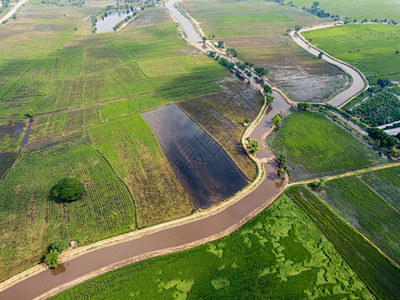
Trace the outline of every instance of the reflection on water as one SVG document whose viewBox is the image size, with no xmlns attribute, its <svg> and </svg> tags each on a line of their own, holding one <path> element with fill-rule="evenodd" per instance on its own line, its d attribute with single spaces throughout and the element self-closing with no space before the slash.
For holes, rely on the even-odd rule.
<svg viewBox="0 0 400 300">
<path fill-rule="evenodd" d="M 51 270 L 51 274 L 55 276 L 56 276 L 66 271 L 66 267 L 64 263 L 61 264 L 56 268 L 49 269 Z"/>
<path fill-rule="evenodd" d="M 242 173 L 231 159 L 218 143 L 210 136 L 196 123 L 190 118 L 175 104 L 171 104 L 155 110 L 141 114 L 154 133 L 169 162 L 189 196 L 193 204 L 197 208 L 206 208 L 213 204 L 226 199 L 232 196 L 247 185 L 247 180 Z"/>
<path fill-rule="evenodd" d="M 109 32 L 113 31 L 113 27 L 121 21 L 125 19 L 127 16 L 132 15 L 132 11 L 128 14 L 125 12 L 111 12 L 105 17 L 98 19 L 96 23 L 96 33 Z"/>
</svg>

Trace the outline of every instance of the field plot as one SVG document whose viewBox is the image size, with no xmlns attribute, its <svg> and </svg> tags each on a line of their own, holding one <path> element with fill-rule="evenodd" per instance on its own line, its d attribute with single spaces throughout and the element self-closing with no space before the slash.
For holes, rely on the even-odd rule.
<svg viewBox="0 0 400 300">
<path fill-rule="evenodd" d="M 177 176 L 188 194 L 195 208 L 207 208 L 214 204 L 224 200 L 232 196 L 246 186 L 248 182 L 243 174 L 219 144 L 210 136 L 196 123 L 190 118 L 175 104 L 171 104 L 150 112 L 143 113 L 143 117 L 149 125 L 154 133 Z"/>
<path fill-rule="evenodd" d="M 363 122 L 371 126 L 377 126 L 391 123 L 400 120 L 400 101 L 398 97 L 392 93 L 387 91 L 383 91 L 374 95 L 356 107 L 350 110 L 349 113 L 358 118 Z"/>
<path fill-rule="evenodd" d="M 400 291 L 400 268 L 396 266 L 386 257 L 371 243 L 366 240 L 363 236 L 338 215 L 321 200 L 304 187 L 293 187 L 286 191 L 286 194 L 312 218 L 317 226 L 343 257 L 350 266 L 364 282 L 372 293 L 379 299 L 395 299 Z"/>
<path fill-rule="evenodd" d="M 133 115 L 127 117 L 89 128 L 89 134 L 95 147 L 106 157 L 115 170 L 117 175 L 127 184 L 134 198 L 137 209 L 137 217 L 138 227 L 145 227 L 181 217 L 190 213 L 193 209 L 187 196 L 175 175 L 153 134 L 148 126 L 140 115 Z"/>
<path fill-rule="evenodd" d="M 305 38 L 312 39 L 312 43 L 336 58 L 347 62 L 354 66 L 364 73 L 364 75 L 373 77 L 376 81 L 379 77 L 389 78 L 395 80 L 400 80 L 400 55 L 395 52 L 400 50 L 400 27 L 380 24 L 356 24 L 354 25 L 349 25 L 333 27 L 305 32 L 303 34 Z"/>
<path fill-rule="evenodd" d="M 248 157 L 240 142 L 241 136 L 243 133 L 243 123 L 245 118 L 252 120 L 255 118 L 262 105 L 263 100 L 261 95 L 255 89 L 251 89 L 236 79 L 229 79 L 218 82 L 222 91 L 218 93 L 213 93 L 180 102 L 177 104 L 197 122 L 203 126 L 216 140 L 223 147 L 245 175 L 248 180 L 252 180 L 256 174 L 256 168 L 254 164 Z"/>
<path fill-rule="evenodd" d="M 267 143 L 276 155 L 284 154 L 287 157 L 289 166 L 292 170 L 292 180 L 298 180 L 307 179 L 336 174 L 384 163 L 386 159 L 382 158 L 365 144 L 354 137 L 348 132 L 326 118 L 323 114 L 314 112 L 295 112 L 284 118 L 283 124 L 279 130 L 275 132 L 267 138 Z"/>
<path fill-rule="evenodd" d="M 258 0 L 249 2 L 249 1 L 220 0 L 216 1 L 206 0 L 186 0 L 180 5 L 200 23 L 202 28 L 207 36 L 215 35 L 214 41 L 224 40 L 227 47 L 237 48 L 240 59 L 271 70 L 268 77 L 292 99 L 298 101 L 324 101 L 335 92 L 347 85 L 347 76 L 340 70 L 314 57 L 296 45 L 286 33 L 287 28 L 293 28 L 298 24 L 305 26 L 310 26 L 319 22 L 319 19 L 311 15 L 292 8 L 286 7 L 275 3 Z"/>
<path fill-rule="evenodd" d="M 355 18 L 361 21 L 366 18 L 369 20 L 378 18 L 380 20 L 393 18 L 398 22 L 400 22 L 400 3 L 398 0 L 381 2 L 374 0 L 354 0 L 350 1 L 344 0 L 319 0 L 319 6 L 320 8 L 331 14 L 338 14 L 341 18 L 350 17 L 352 21 Z M 300 7 L 311 7 L 314 1 L 312 0 L 292 0 L 293 4 Z"/>
<path fill-rule="evenodd" d="M 60 238 L 67 240 L 77 240 L 81 245 L 126 232 L 134 229 L 134 204 L 125 187 L 115 176 L 107 164 L 87 142 L 87 138 L 74 136 L 59 143 L 49 144 L 34 148 L 29 148 L 23 151 L 15 166 L 10 171 L 0 187 L 0 281 L 36 263 L 40 260 L 51 243 Z M 49 198 L 50 189 L 61 179 L 68 176 L 75 177 L 85 184 L 85 191 L 81 200 L 69 203 L 57 203 Z M 74 149 L 77 144 L 82 146 Z"/>
<path fill-rule="evenodd" d="M 366 183 L 379 194 L 389 203 L 400 212 L 400 168 L 396 167 L 397 168 L 389 168 L 380 170 L 362 175 L 361 179 Z"/>
<path fill-rule="evenodd" d="M 322 188 L 318 195 L 342 217 L 366 236 L 391 258 L 398 263 L 400 262 L 400 214 L 390 205 L 364 183 L 356 177 L 347 178 L 330 181 Z"/>
<path fill-rule="evenodd" d="M 57 295 L 54 299 L 88 298 L 99 299 L 107 298 L 122 299 L 132 295 L 145 299 L 169 299 L 174 298 L 183 299 L 187 297 L 196 299 L 269 298 L 273 299 L 333 297 L 344 298 L 358 297 L 370 300 L 371 296 L 362 282 L 321 233 L 309 217 L 286 196 L 281 196 L 271 207 L 230 236 L 194 249 L 137 263 L 117 270 L 93 279 Z"/>
</svg>

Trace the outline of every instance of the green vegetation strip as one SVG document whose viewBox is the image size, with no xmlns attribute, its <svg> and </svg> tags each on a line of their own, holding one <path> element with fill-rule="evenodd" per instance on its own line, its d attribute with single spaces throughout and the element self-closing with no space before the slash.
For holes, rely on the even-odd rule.
<svg viewBox="0 0 400 300">
<path fill-rule="evenodd" d="M 125 299 L 129 297 L 144 299 L 184 299 L 188 297 L 196 299 L 259 299 L 263 298 L 282 299 L 330 297 L 347 298 L 355 297 L 367 299 L 372 297 L 364 285 L 308 216 L 287 197 L 283 195 L 265 211 L 233 234 L 214 242 L 189 250 L 151 259 L 118 269 L 83 283 L 56 296 L 55 299 L 77 299 L 81 298 L 102 299 Z"/>
<path fill-rule="evenodd" d="M 295 180 L 307 179 L 319 177 L 351 171 L 379 164 L 386 161 L 366 145 L 351 134 L 326 118 L 322 113 L 312 112 L 294 112 L 284 118 L 282 126 L 267 138 L 267 144 L 277 156 L 281 154 L 286 155 L 289 166 L 292 170 L 292 178 Z"/>
<path fill-rule="evenodd" d="M 321 198 L 339 214 L 343 218 L 367 237 L 390 257 L 399 264 L 400 260 L 400 214 L 390 205 L 357 177 L 349 177 L 338 179 L 327 182 L 318 194 Z"/>
<path fill-rule="evenodd" d="M 287 190 L 286 194 L 290 197 L 312 218 L 323 233 L 352 268 L 364 282 L 376 297 L 380 299 L 393 299 L 397 298 L 400 292 L 400 270 L 374 246 L 369 242 L 359 233 L 340 217 L 322 201 L 306 188 L 301 187 L 293 187 Z"/>
</svg>

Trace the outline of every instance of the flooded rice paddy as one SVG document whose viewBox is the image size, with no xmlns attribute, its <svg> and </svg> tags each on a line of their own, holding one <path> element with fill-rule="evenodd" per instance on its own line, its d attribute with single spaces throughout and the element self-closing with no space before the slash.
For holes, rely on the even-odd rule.
<svg viewBox="0 0 400 300">
<path fill-rule="evenodd" d="M 154 133 L 169 162 L 189 196 L 195 208 L 206 208 L 230 197 L 245 187 L 248 183 L 246 178 L 232 160 L 217 142 L 175 104 L 171 104 L 149 112 L 141 114 Z"/>
<path fill-rule="evenodd" d="M 96 33 L 111 32 L 113 31 L 113 27 L 128 16 L 132 15 L 132 13 L 127 14 L 126 12 L 112 12 L 108 14 L 106 14 L 108 15 L 97 20 L 96 25 Z"/>
</svg>

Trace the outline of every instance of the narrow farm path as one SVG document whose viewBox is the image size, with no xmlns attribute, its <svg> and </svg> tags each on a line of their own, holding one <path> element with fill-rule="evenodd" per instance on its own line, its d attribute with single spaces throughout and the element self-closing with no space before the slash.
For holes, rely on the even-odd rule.
<svg viewBox="0 0 400 300">
<path fill-rule="evenodd" d="M 11 17 L 12 17 L 13 14 L 16 13 L 19 8 L 29 0 L 22 0 L 18 2 L 4 17 L 0 19 L 0 23 L 2 23 L 6 21 Z"/>
</svg>

